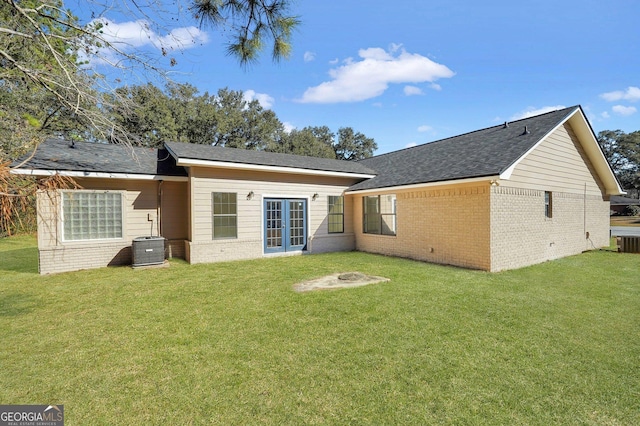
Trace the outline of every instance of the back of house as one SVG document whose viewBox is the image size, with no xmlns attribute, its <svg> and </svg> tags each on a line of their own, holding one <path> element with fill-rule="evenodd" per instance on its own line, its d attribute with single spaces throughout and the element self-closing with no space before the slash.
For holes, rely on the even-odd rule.
<svg viewBox="0 0 640 426">
<path fill-rule="evenodd" d="M 56 173 L 74 178 L 82 189 L 63 189 L 38 195 L 38 241 L 41 274 L 131 263 L 131 241 L 138 236 L 164 236 L 167 257 L 181 257 L 192 263 L 213 262 L 305 253 L 357 250 L 493 271 L 516 268 L 608 245 L 609 227 L 609 196 L 623 193 L 580 107 L 573 107 L 354 162 L 169 142 L 161 149 L 71 142 L 51 139 L 44 142 L 33 157 L 13 173 L 42 176 Z"/>
</svg>

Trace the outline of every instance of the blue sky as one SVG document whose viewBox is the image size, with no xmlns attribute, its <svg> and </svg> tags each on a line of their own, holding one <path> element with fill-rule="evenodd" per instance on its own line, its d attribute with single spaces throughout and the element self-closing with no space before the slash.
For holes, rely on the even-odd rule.
<svg viewBox="0 0 640 426">
<path fill-rule="evenodd" d="M 194 23 L 186 16 L 177 20 L 175 27 L 143 34 L 129 15 L 106 13 L 116 34 L 127 39 L 129 46 L 153 52 L 160 44 L 170 45 L 182 34 L 188 34 L 187 41 L 160 62 L 166 64 L 171 56 L 178 61 L 171 74 L 176 81 L 191 83 L 202 91 L 213 93 L 224 87 L 243 91 L 274 111 L 289 128 L 327 125 L 336 133 L 339 127 L 349 126 L 375 139 L 382 153 L 475 130 L 537 113 L 581 103 L 595 131 L 620 129 L 629 132 L 640 129 L 640 32 L 637 25 L 640 17 L 640 3 L 636 0 L 534 0 L 523 2 L 489 0 L 481 2 L 464 0 L 398 1 L 326 1 L 298 0 L 293 2 L 292 12 L 300 17 L 302 23 L 293 38 L 293 53 L 289 60 L 273 63 L 268 51 L 257 63 L 244 70 L 233 58 L 226 57 L 224 30 L 186 28 Z"/>
</svg>

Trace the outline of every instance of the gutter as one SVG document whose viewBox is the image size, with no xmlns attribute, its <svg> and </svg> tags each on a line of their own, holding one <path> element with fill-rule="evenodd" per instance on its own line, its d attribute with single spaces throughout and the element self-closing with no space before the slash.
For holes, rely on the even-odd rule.
<svg viewBox="0 0 640 426">
<path fill-rule="evenodd" d="M 413 184 L 405 185 L 400 185 L 388 187 L 383 187 L 359 190 L 349 190 L 345 191 L 345 194 L 359 194 L 376 193 L 388 191 L 395 191 L 411 189 L 418 189 L 439 186 L 457 184 L 475 183 L 479 182 L 490 181 L 490 182 L 499 181 L 501 175 L 494 175 L 492 176 L 488 176 L 473 178 L 460 179 Z"/>
</svg>

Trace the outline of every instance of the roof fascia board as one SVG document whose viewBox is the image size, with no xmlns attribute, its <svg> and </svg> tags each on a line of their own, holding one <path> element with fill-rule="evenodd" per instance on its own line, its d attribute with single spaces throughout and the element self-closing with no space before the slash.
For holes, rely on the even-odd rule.
<svg viewBox="0 0 640 426">
<path fill-rule="evenodd" d="M 310 175 L 355 178 L 361 178 L 365 179 L 375 177 L 375 175 L 359 173 L 338 172 L 332 171 L 307 169 L 278 166 L 271 166 L 242 163 L 235 163 L 220 161 L 192 159 L 186 159 L 178 158 L 177 165 L 187 167 L 198 166 L 202 167 L 232 169 L 280 173 Z"/>
<path fill-rule="evenodd" d="M 360 190 L 349 190 L 345 191 L 345 194 L 359 194 L 376 193 L 390 191 L 395 191 L 411 189 L 420 189 L 433 187 L 447 185 L 452 185 L 483 182 L 486 181 L 490 182 L 499 180 L 500 176 L 497 175 L 493 176 L 489 176 L 473 178 L 468 178 L 453 180 L 441 181 L 425 183 L 394 186 Z"/>
<path fill-rule="evenodd" d="M 580 116 L 581 120 L 576 117 L 575 119 L 579 121 L 576 126 L 572 126 L 574 131 L 580 139 L 580 132 L 591 141 L 588 145 L 581 144 L 587 155 L 596 169 L 606 186 L 606 176 L 602 176 L 602 173 L 608 175 L 612 191 L 606 192 L 610 195 L 619 195 L 626 194 L 626 191 L 622 188 L 601 148 L 597 140 L 597 138 L 590 124 L 582 113 Z M 584 135 L 585 131 L 588 135 Z"/>
<path fill-rule="evenodd" d="M 112 179 L 135 180 L 146 180 L 186 182 L 189 178 L 185 176 L 170 176 L 158 175 L 136 174 L 119 173 L 97 172 L 67 171 L 61 171 L 38 169 L 14 169 L 10 172 L 17 175 L 40 176 L 50 176 L 57 175 L 70 177 L 87 178 L 105 178 Z"/>
<path fill-rule="evenodd" d="M 177 162 L 179 159 L 179 157 L 165 142 L 164 147 L 174 159 Z"/>
</svg>

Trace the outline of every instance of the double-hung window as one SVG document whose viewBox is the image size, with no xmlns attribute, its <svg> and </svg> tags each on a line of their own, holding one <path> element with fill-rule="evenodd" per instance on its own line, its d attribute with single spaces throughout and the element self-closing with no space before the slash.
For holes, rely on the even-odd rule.
<svg viewBox="0 0 640 426">
<path fill-rule="evenodd" d="M 344 233 L 344 196 L 328 196 L 328 233 Z"/>
<path fill-rule="evenodd" d="M 214 192 L 212 195 L 213 213 L 213 239 L 220 239 L 237 238 L 237 193 Z"/>
<path fill-rule="evenodd" d="M 367 196 L 363 197 L 363 232 L 371 234 L 392 235 L 396 235 L 396 196 L 392 194 L 387 195 Z"/>
<path fill-rule="evenodd" d="M 63 241 L 114 239 L 119 239 L 123 237 L 123 213 L 122 202 L 123 196 L 122 192 L 112 191 L 62 191 L 62 205 Z"/>
</svg>

